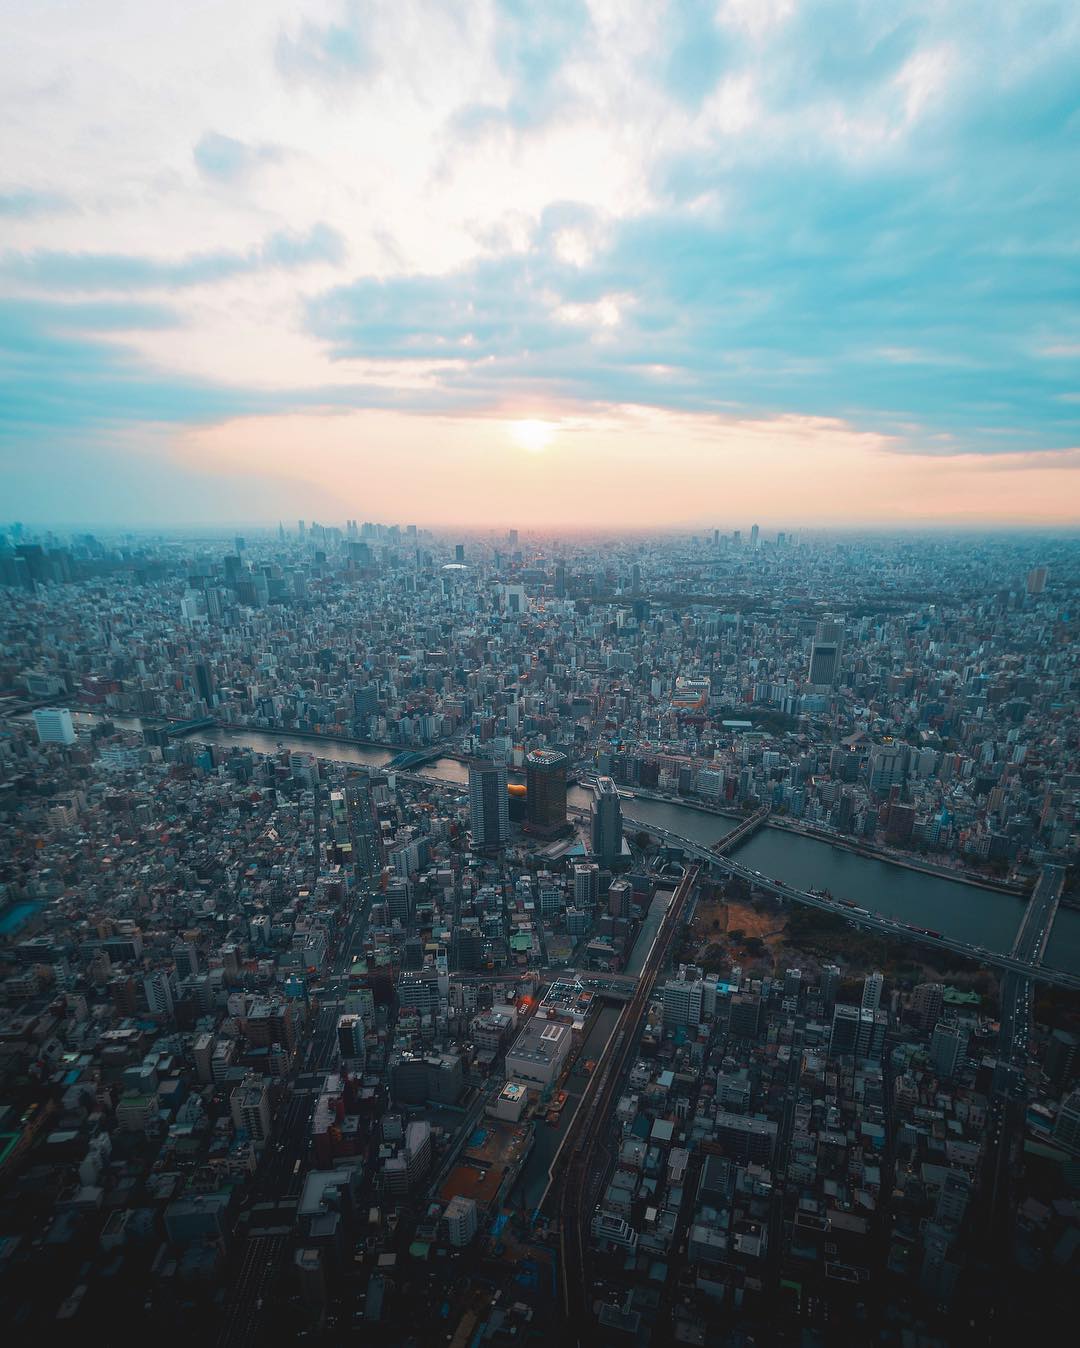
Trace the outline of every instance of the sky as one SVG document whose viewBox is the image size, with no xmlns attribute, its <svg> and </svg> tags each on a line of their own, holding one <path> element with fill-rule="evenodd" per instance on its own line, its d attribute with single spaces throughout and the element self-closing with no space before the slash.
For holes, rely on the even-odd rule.
<svg viewBox="0 0 1080 1348">
<path fill-rule="evenodd" d="M 812 0 L 425 0 L 148 4 L 127 0 L 0 0 L 0 469 L 0 516 L 35 523 L 150 524 L 364 519 L 478 527 L 1062 526 L 1080 520 L 1080 13 L 1076 3 Z"/>
</svg>

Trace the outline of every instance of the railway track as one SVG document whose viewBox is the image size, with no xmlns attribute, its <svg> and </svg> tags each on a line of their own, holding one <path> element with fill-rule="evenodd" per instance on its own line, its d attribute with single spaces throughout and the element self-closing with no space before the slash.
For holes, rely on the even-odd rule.
<svg viewBox="0 0 1080 1348">
<path fill-rule="evenodd" d="M 633 998 L 625 1007 L 601 1071 L 595 1072 L 573 1122 L 573 1138 L 559 1193 L 560 1243 L 563 1301 L 568 1342 L 584 1343 L 589 1333 L 586 1268 L 590 1225 L 598 1179 L 599 1152 L 604 1142 L 603 1124 L 610 1111 L 629 1058 L 636 1045 L 636 1031 L 648 1002 L 656 977 L 666 962 L 668 948 L 696 885 L 700 867 L 696 865 L 687 870 L 673 896 L 643 970 Z"/>
</svg>

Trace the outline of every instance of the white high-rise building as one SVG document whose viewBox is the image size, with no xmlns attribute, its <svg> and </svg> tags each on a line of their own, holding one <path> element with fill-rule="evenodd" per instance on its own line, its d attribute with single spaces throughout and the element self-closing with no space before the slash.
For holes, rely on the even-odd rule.
<svg viewBox="0 0 1080 1348">
<path fill-rule="evenodd" d="M 880 1009 L 884 981 L 883 976 L 880 972 L 875 971 L 864 980 L 861 1003 L 861 1007 L 865 1010 L 876 1011 Z"/>
<path fill-rule="evenodd" d="M 75 742 L 76 734 L 70 710 L 57 708 L 39 708 L 34 710 L 33 717 L 38 736 L 39 743 L 50 743 L 69 745 Z"/>
<path fill-rule="evenodd" d="M 174 1012 L 174 977 L 171 971 L 159 969 L 152 972 L 144 978 L 144 991 L 150 1012 L 154 1015 L 160 1015 L 171 1019 Z"/>
<path fill-rule="evenodd" d="M 478 1227 L 477 1206 L 475 1199 L 456 1194 L 449 1202 L 444 1213 L 447 1224 L 450 1243 L 457 1247 L 468 1245 L 475 1235 Z"/>
</svg>

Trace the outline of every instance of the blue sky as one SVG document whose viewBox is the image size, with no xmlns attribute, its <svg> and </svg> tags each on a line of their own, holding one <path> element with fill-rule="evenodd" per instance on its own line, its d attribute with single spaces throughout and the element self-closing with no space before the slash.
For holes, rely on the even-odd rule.
<svg viewBox="0 0 1080 1348">
<path fill-rule="evenodd" d="M 121 522 L 319 516 L 499 524 L 524 514 L 549 524 L 737 523 L 744 512 L 776 523 L 1073 522 L 1080 512 L 1080 7 L 1068 4 L 917 4 L 572 0 L 459 3 L 191 4 L 177 9 L 45 2 L 5 17 L 4 158 L 0 174 L 0 442 L 10 517 Z"/>
</svg>

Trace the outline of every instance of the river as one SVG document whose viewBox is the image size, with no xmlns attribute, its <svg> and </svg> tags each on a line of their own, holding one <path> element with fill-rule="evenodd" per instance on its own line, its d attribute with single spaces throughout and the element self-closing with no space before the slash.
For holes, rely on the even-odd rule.
<svg viewBox="0 0 1080 1348">
<path fill-rule="evenodd" d="M 798 887 L 827 888 L 835 897 L 851 899 L 860 906 L 997 951 L 1008 950 L 1023 912 L 1023 902 L 1014 896 L 851 853 L 826 842 L 776 828 L 764 828 L 737 849 L 740 862 Z M 200 741 L 224 746 L 237 745 L 262 753 L 275 753 L 279 746 L 338 761 L 373 767 L 386 765 L 394 751 L 330 739 L 321 742 L 269 731 L 221 728 L 195 733 Z M 681 803 L 635 798 L 624 801 L 624 816 L 629 829 L 635 821 L 658 826 L 705 845 L 718 841 L 735 827 L 738 821 Z M 1080 973 L 1080 910 L 1061 908 L 1055 922 L 1045 961 L 1051 967 Z M 467 784 L 467 764 L 444 756 L 420 771 L 463 786 Z M 568 804 L 587 807 L 593 796 L 587 789 L 575 786 L 568 790 Z M 138 718 L 114 717 L 117 725 L 138 729 L 142 724 Z M 75 720 L 85 723 L 98 718 L 79 714 Z"/>
</svg>

